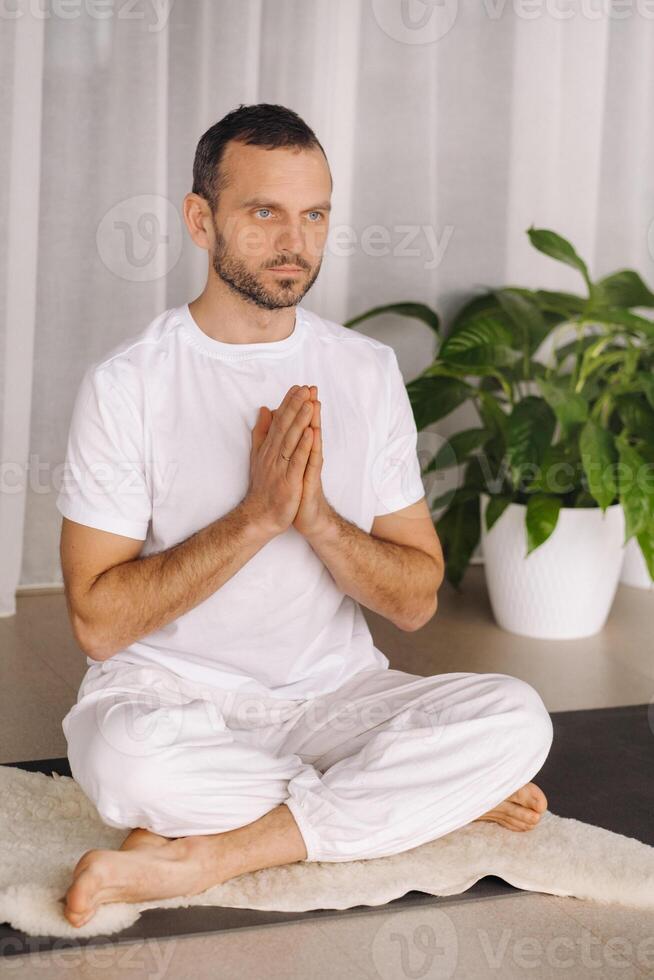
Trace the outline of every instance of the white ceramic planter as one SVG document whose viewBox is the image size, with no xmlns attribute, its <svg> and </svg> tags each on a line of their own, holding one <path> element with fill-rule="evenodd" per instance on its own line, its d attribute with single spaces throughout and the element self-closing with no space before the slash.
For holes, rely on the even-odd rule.
<svg viewBox="0 0 654 980">
<path fill-rule="evenodd" d="M 621 504 L 611 505 L 603 515 L 600 508 L 561 508 L 555 530 L 543 544 L 526 557 L 527 543 L 525 520 L 526 505 L 511 503 L 487 533 L 485 527 L 485 508 L 489 497 L 481 494 L 482 535 L 481 544 L 490 601 L 497 624 L 509 632 L 543 639 L 573 639 L 592 635 L 601 630 L 608 616 L 617 588 L 623 560 L 624 514 Z"/>
<path fill-rule="evenodd" d="M 649 574 L 646 563 L 636 539 L 631 537 L 624 548 L 623 561 L 620 580 L 623 584 L 635 587 L 646 589 L 654 589 L 654 583 Z"/>
</svg>

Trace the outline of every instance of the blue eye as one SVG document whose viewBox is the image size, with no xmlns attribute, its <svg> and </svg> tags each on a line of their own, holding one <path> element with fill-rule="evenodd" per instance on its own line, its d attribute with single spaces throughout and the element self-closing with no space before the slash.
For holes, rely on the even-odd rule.
<svg viewBox="0 0 654 980">
<path fill-rule="evenodd" d="M 259 214 L 262 212 L 272 213 L 271 209 L 264 207 L 256 209 L 255 214 Z M 319 219 L 323 218 L 322 212 L 318 211 L 309 212 L 309 215 L 317 215 Z M 316 223 L 314 220 L 310 223 Z"/>
</svg>

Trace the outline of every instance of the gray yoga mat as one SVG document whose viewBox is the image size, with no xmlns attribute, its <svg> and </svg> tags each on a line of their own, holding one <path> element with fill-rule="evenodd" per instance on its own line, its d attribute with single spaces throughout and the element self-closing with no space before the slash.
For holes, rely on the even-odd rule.
<svg viewBox="0 0 654 980">
<path fill-rule="evenodd" d="M 535 780 L 547 795 L 549 809 L 558 816 L 573 818 L 654 845 L 654 827 L 650 818 L 654 808 L 654 781 L 651 776 L 654 753 L 654 705 L 641 705 L 551 713 L 554 729 L 554 740 L 549 756 Z M 443 905 L 511 896 L 520 891 L 496 876 L 486 876 L 466 891 L 452 896 L 440 897 L 413 891 L 383 906 L 357 906 L 344 910 L 313 910 L 297 913 L 201 906 L 176 909 L 146 909 L 135 924 L 115 935 L 73 939 L 29 936 L 0 922 L 0 951 L 4 957 L 88 944 L 125 943 L 155 938 L 189 936 L 317 918 L 385 912 L 424 905 Z M 67 758 L 3 763 L 27 770 L 71 776 Z"/>
</svg>

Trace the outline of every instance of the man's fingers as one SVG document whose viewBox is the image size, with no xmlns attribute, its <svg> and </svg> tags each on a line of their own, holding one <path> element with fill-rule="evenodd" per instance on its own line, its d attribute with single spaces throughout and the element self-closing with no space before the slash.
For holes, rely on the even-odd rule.
<svg viewBox="0 0 654 980">
<path fill-rule="evenodd" d="M 299 385 L 295 385 L 291 387 L 282 400 L 280 406 L 279 404 L 278 409 L 271 410 L 273 419 L 276 413 L 282 413 L 291 401 L 293 397 L 298 390 L 300 386 Z"/>
<path fill-rule="evenodd" d="M 305 472 L 305 478 L 309 484 L 314 485 L 320 478 L 320 473 L 323 461 L 322 454 L 322 432 L 320 422 L 320 403 L 317 401 L 314 411 L 314 417 L 317 412 L 317 421 L 313 423 L 310 429 L 312 436 L 312 441 Z"/>
<path fill-rule="evenodd" d="M 300 474 L 304 474 L 311 451 L 312 441 L 313 436 L 311 428 L 306 428 L 300 437 L 298 443 L 289 463 L 289 470 L 297 470 Z"/>
</svg>

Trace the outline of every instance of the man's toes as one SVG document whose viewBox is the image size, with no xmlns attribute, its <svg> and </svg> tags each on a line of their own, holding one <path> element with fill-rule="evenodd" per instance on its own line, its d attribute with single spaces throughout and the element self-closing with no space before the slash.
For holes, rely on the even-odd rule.
<svg viewBox="0 0 654 980">
<path fill-rule="evenodd" d="M 88 922 L 96 910 L 88 910 L 84 913 L 77 913 L 67 910 L 64 914 L 72 926 L 80 927 Z"/>
<path fill-rule="evenodd" d="M 538 815 L 542 814 L 547 808 L 547 800 L 545 795 L 539 787 L 533 786 L 530 790 L 527 806 L 529 806 L 532 811 L 536 811 Z"/>
</svg>

